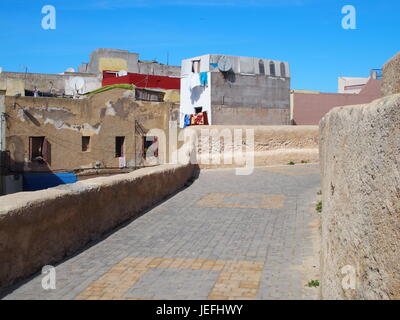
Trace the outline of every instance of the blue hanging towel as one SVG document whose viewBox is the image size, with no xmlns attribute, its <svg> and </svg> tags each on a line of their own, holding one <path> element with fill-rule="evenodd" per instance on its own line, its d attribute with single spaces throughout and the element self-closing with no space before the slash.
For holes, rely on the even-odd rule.
<svg viewBox="0 0 400 320">
<path fill-rule="evenodd" d="M 185 113 L 184 122 L 184 128 L 190 125 L 190 115 L 186 114 Z"/>
<path fill-rule="evenodd" d="M 208 84 L 208 73 L 206 72 L 201 72 L 200 75 L 200 84 L 203 86 L 207 86 Z"/>
</svg>

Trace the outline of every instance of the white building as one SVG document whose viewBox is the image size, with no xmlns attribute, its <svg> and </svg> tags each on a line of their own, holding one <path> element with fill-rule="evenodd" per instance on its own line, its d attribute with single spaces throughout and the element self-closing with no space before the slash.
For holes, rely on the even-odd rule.
<svg viewBox="0 0 400 320">
<path fill-rule="evenodd" d="M 359 94 L 364 86 L 369 81 L 370 77 L 339 77 L 338 80 L 338 93 L 340 93 Z"/>
<path fill-rule="evenodd" d="M 338 80 L 338 93 L 340 93 L 359 94 L 361 91 L 371 78 L 374 79 L 380 79 L 381 77 L 381 69 L 372 69 L 370 72 L 370 76 L 368 77 L 339 77 Z"/>
<path fill-rule="evenodd" d="M 180 126 L 183 127 L 185 115 L 195 114 L 195 107 L 207 112 L 209 124 L 241 124 L 245 125 L 280 124 L 289 124 L 290 119 L 290 72 L 288 62 L 248 57 L 231 56 L 211 54 L 205 55 L 183 60 L 181 70 Z"/>
</svg>

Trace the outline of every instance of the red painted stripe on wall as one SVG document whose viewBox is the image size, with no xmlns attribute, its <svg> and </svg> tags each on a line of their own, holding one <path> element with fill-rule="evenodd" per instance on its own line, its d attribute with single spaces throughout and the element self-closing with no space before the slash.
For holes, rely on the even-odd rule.
<svg viewBox="0 0 400 320">
<path fill-rule="evenodd" d="M 180 90 L 180 78 L 161 76 L 150 75 L 131 73 L 125 76 L 117 77 L 113 74 L 108 73 L 104 71 L 102 85 L 104 86 L 116 84 L 132 84 L 140 88 L 153 88 L 169 90 L 170 89 Z"/>
</svg>

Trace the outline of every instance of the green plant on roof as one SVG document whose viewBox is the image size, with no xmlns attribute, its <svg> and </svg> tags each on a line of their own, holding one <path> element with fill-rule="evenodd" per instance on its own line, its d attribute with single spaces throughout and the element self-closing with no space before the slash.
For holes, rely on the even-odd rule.
<svg viewBox="0 0 400 320">
<path fill-rule="evenodd" d="M 316 204 L 316 208 L 315 208 L 317 212 L 321 213 L 322 211 L 322 201 L 320 201 Z"/>
<path fill-rule="evenodd" d="M 307 284 L 307 286 L 311 288 L 312 287 L 318 287 L 320 284 L 318 280 L 310 280 Z"/>
</svg>

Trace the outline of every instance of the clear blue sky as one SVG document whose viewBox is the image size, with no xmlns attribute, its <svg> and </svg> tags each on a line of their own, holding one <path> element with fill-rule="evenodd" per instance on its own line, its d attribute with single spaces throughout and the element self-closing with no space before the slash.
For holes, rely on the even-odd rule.
<svg viewBox="0 0 400 320">
<path fill-rule="evenodd" d="M 142 60 L 155 59 L 166 64 L 168 51 L 170 64 L 179 65 L 182 59 L 208 53 L 250 56 L 288 61 L 291 67 L 292 79 L 292 88 L 336 92 L 338 76 L 368 76 L 370 68 L 379 68 L 400 49 L 400 1 L 395 0 L 191 0 L 35 0 L 0 0 L 0 66 L 6 71 L 23 71 L 26 65 L 29 72 L 58 73 L 88 61 L 90 52 L 97 48 L 117 48 L 139 53 Z M 349 3 L 357 9 L 357 30 L 344 30 L 341 26 L 341 8 Z M 45 30 L 41 28 L 42 13 L 41 8 L 49 3 L 57 9 L 57 30 Z"/>
</svg>

